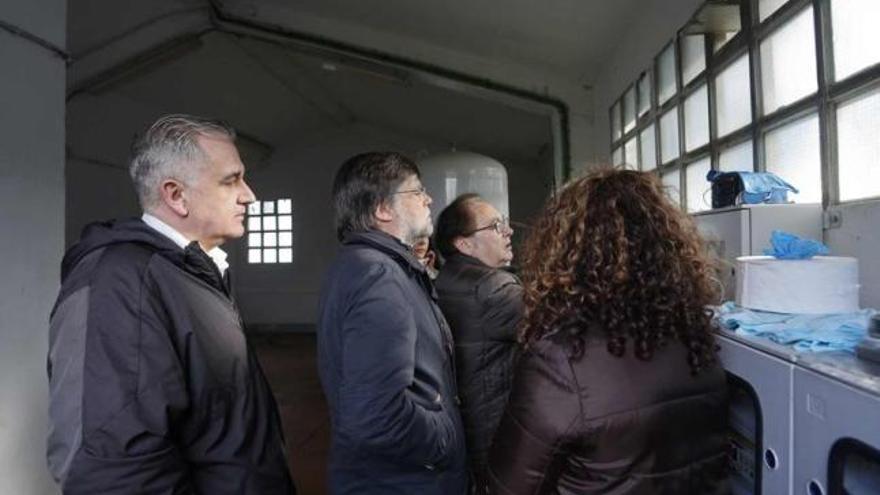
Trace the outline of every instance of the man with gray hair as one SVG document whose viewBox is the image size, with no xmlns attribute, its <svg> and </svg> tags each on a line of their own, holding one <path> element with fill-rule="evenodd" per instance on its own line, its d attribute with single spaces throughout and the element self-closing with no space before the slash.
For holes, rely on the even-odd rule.
<svg viewBox="0 0 880 495">
<path fill-rule="evenodd" d="M 243 221 L 248 204 L 256 199 L 244 179 L 245 170 L 235 146 L 235 132 L 223 122 L 185 115 L 169 115 L 158 119 L 134 145 L 130 170 L 144 215 L 139 219 L 96 223 L 85 228 L 82 239 L 67 252 L 62 263 L 62 287 L 51 316 L 48 368 L 50 385 L 50 431 L 47 451 L 49 467 L 65 494 L 292 494 L 296 492 L 288 470 L 277 406 L 260 367 L 245 338 L 240 317 L 231 293 L 226 255 L 218 246 L 244 234 Z"/>
</svg>

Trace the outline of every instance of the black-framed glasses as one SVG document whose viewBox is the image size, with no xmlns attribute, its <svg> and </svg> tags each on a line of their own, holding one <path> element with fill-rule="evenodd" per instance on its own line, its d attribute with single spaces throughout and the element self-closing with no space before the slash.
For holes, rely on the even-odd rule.
<svg viewBox="0 0 880 495">
<path fill-rule="evenodd" d="M 406 190 L 392 192 L 391 195 L 402 194 L 415 194 L 418 196 L 426 196 L 426 188 L 421 184 L 418 188 Z"/>
<path fill-rule="evenodd" d="M 512 232 L 508 216 L 503 216 L 497 219 L 490 224 L 464 233 L 462 235 L 463 237 L 467 237 L 481 231 L 493 229 L 497 233 L 500 235 L 504 235 L 508 233 Z"/>
</svg>

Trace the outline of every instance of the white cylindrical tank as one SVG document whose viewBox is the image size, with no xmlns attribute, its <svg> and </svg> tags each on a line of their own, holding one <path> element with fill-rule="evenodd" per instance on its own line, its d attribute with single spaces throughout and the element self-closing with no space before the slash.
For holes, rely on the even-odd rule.
<svg viewBox="0 0 880 495">
<path fill-rule="evenodd" d="M 432 217 L 435 222 L 439 213 L 459 195 L 467 193 L 476 193 L 493 205 L 502 215 L 509 216 L 509 203 L 507 173 L 503 164 L 493 158 L 476 153 L 463 151 L 453 151 L 434 155 L 418 160 L 422 183 L 433 199 L 432 209 Z"/>
</svg>

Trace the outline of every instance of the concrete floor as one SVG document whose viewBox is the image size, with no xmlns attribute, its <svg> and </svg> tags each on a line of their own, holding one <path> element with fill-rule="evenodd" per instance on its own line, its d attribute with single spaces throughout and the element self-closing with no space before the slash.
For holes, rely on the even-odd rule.
<svg viewBox="0 0 880 495">
<path fill-rule="evenodd" d="M 328 411 L 319 380 L 316 363 L 316 339 L 313 333 L 275 333 L 271 334 L 253 334 L 250 338 L 277 400 L 285 433 L 291 470 L 298 490 L 298 495 L 321 495 L 326 493 L 326 462 L 329 449 L 330 427 Z"/>
</svg>

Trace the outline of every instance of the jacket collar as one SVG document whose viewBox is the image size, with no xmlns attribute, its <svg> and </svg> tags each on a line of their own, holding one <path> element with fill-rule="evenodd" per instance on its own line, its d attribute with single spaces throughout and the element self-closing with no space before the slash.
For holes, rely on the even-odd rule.
<svg viewBox="0 0 880 495">
<path fill-rule="evenodd" d="M 427 272 L 425 268 L 412 252 L 411 247 L 404 243 L 399 239 L 380 230 L 373 229 L 366 231 L 346 234 L 342 241 L 343 245 L 360 244 L 366 244 L 387 254 L 404 267 L 427 276 Z"/>
<path fill-rule="evenodd" d="M 487 269 L 492 269 L 490 267 L 478 259 L 469 255 L 459 252 L 450 255 L 446 258 L 448 263 L 458 263 L 475 266 Z"/>
</svg>

